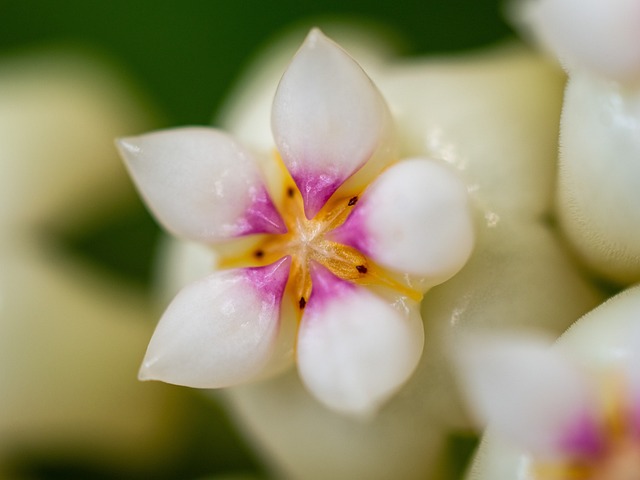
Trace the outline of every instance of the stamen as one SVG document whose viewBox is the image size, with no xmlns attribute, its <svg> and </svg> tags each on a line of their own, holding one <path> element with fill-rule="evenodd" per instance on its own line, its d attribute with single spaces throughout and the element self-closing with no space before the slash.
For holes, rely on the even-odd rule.
<svg viewBox="0 0 640 480">
<path fill-rule="evenodd" d="M 285 199 L 290 199 L 283 203 L 280 213 L 287 227 L 287 233 L 276 235 L 266 235 L 259 243 L 243 254 L 230 256 L 222 255 L 217 266 L 221 268 L 243 267 L 270 264 L 288 255 L 292 258 L 288 289 L 293 303 L 297 303 L 300 312 L 305 308 L 312 289 L 312 284 L 309 269 L 310 262 L 317 262 L 339 278 L 362 285 L 391 288 L 402 295 L 417 301 L 421 301 L 422 293 L 410 284 L 374 264 L 371 260 L 354 248 L 331 240 L 331 232 L 342 224 L 352 212 L 352 208 L 359 200 L 359 195 L 330 199 L 314 219 L 309 220 L 305 216 L 302 198 L 297 187 L 289 175 L 279 155 L 275 151 L 274 158 L 285 178 L 283 189 Z"/>
</svg>

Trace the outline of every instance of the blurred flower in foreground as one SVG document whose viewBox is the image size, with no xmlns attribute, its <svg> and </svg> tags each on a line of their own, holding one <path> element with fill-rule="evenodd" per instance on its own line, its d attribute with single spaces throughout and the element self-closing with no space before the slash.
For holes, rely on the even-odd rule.
<svg viewBox="0 0 640 480">
<path fill-rule="evenodd" d="M 425 329 L 425 349 L 416 372 L 403 388 L 366 422 L 336 414 L 316 402 L 294 372 L 258 382 L 221 391 L 242 429 L 254 442 L 278 477 L 320 479 L 327 478 L 409 479 L 442 478 L 439 469 L 447 432 L 457 428 L 470 428 L 448 368 L 445 340 L 478 326 L 534 325 L 557 334 L 598 302 L 600 295 L 577 273 L 545 220 L 552 206 L 558 128 L 563 76 L 554 66 L 518 46 L 507 46 L 457 58 L 392 60 L 379 53 L 380 41 L 366 35 L 346 40 L 339 28 L 333 35 L 359 59 L 384 94 L 397 126 L 399 157 L 427 156 L 452 165 L 470 187 L 477 238 L 476 248 L 464 268 L 450 280 L 430 290 L 421 305 Z M 218 122 L 245 144 L 260 152 L 270 149 L 272 142 L 268 113 L 282 72 L 300 37 L 294 42 L 288 38 L 267 50 L 236 88 Z M 185 242 L 172 241 L 165 256 L 165 277 L 171 291 L 201 276 L 218 260 L 210 250 Z"/>
<path fill-rule="evenodd" d="M 149 115 L 108 66 L 93 58 L 74 53 L 53 50 L 5 58 L 0 65 L 0 393 L 0 463 L 35 454 L 72 456 L 75 461 L 133 470 L 156 464 L 159 452 L 168 452 L 175 416 L 166 422 L 167 412 L 174 412 L 175 399 L 160 388 L 143 388 L 132 374 L 151 327 L 151 309 L 142 298 L 62 249 L 51 234 L 78 228 L 91 222 L 92 216 L 106 212 L 135 197 L 112 148 L 113 136 L 151 126 Z"/>
<path fill-rule="evenodd" d="M 120 150 L 144 198 L 168 230 L 186 238 L 234 249 L 233 253 L 222 254 L 218 266 L 239 268 L 220 270 L 184 289 L 169 306 L 153 335 L 139 377 L 198 387 L 227 387 L 263 376 L 272 363 L 285 364 L 295 341 L 298 370 L 305 385 L 322 402 L 334 410 L 358 414 L 372 413 L 406 381 L 417 365 L 423 349 L 423 328 L 418 306 L 423 291 L 452 277 L 470 256 L 474 236 L 465 186 L 450 167 L 421 157 L 398 162 L 392 144 L 391 120 L 384 99 L 353 59 L 316 29 L 312 30 L 284 74 L 273 101 L 272 130 L 284 167 L 273 197 L 252 154 L 217 129 L 178 129 L 119 140 Z M 296 341 L 290 338 L 291 322 L 298 324 Z M 247 245 L 246 235 L 264 234 Z"/>
<path fill-rule="evenodd" d="M 601 276 L 618 283 L 627 284 L 640 280 L 640 211 L 637 207 L 640 203 L 640 130 L 640 0 L 540 0 L 522 2 L 520 14 L 526 26 L 559 58 L 570 76 L 565 95 L 560 135 L 560 154 L 558 188 L 558 213 L 561 228 L 584 261 Z"/>
<path fill-rule="evenodd" d="M 551 348 L 534 338 L 491 337 L 481 336 L 467 338 L 465 351 L 460 351 L 461 379 L 467 391 L 470 404 L 480 419 L 490 426 L 469 478 L 475 480 L 556 480 L 572 479 L 597 480 L 623 480 L 637 478 L 640 466 L 640 289 L 636 287 L 618 295 L 581 319 Z"/>
</svg>

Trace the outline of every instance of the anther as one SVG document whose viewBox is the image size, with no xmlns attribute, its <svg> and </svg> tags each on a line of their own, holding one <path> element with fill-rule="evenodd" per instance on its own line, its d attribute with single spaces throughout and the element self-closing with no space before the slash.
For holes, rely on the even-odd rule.
<svg viewBox="0 0 640 480">
<path fill-rule="evenodd" d="M 264 254 L 264 251 L 260 249 L 254 252 L 254 256 L 259 259 L 259 258 L 263 258 Z"/>
<path fill-rule="evenodd" d="M 289 198 L 293 198 L 295 192 L 293 188 L 291 187 L 290 186 L 287 190 L 287 195 Z"/>
<path fill-rule="evenodd" d="M 355 196 L 351 198 L 348 203 L 348 206 L 352 206 L 356 204 L 358 200 L 358 196 Z"/>
<path fill-rule="evenodd" d="M 299 307 L 300 309 L 304 309 L 306 305 L 306 301 L 304 297 L 301 297 L 299 301 Z"/>
<path fill-rule="evenodd" d="M 363 274 L 367 273 L 368 270 L 366 266 L 362 265 L 359 265 L 355 267 L 359 273 Z"/>
</svg>

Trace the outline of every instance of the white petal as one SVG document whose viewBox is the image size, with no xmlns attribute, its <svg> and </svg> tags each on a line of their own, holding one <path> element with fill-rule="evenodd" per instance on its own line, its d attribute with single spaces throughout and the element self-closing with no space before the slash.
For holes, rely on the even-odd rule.
<svg viewBox="0 0 640 480">
<path fill-rule="evenodd" d="M 266 382 L 256 382 L 223 391 L 234 420 L 238 421 L 240 430 L 252 432 L 248 441 L 268 458 L 278 473 L 277 478 L 316 480 L 334 479 L 339 480 L 361 479 L 374 480 L 402 479 L 409 480 L 442 479 L 437 472 L 446 452 L 446 434 L 434 418 L 424 411 L 422 398 L 406 399 L 404 391 L 376 415 L 363 421 L 329 410 L 312 397 L 301 383 L 297 374 L 293 372 Z"/>
<path fill-rule="evenodd" d="M 252 233 L 284 233 L 286 229 L 269 196 L 255 159 L 228 135 L 211 128 L 182 128 L 151 133 L 137 137 L 126 138 L 118 140 L 118 147 L 141 193 L 151 209 L 166 229 L 179 236 L 206 242 L 214 242 Z"/>
<path fill-rule="evenodd" d="M 565 353 L 593 378 L 605 380 L 599 386 L 627 386 L 619 383 L 621 373 L 628 371 L 634 386 L 634 369 L 637 373 L 638 339 L 637 334 L 640 323 L 640 287 L 637 286 L 626 290 L 605 302 L 578 320 L 558 341 L 554 348 Z M 531 463 L 532 459 L 524 450 L 511 442 L 505 445 L 504 438 L 497 438 L 490 428 L 489 435 L 485 435 L 469 480 L 530 480 L 531 476 L 523 475 L 523 471 L 531 470 L 523 467 L 525 463 Z M 621 401 L 629 400 L 624 397 L 617 397 Z M 608 390 L 609 394 L 619 392 Z M 612 385 L 607 382 L 613 380 Z"/>
<path fill-rule="evenodd" d="M 633 427 L 640 435 L 640 286 L 635 286 L 624 291 L 613 297 L 578 320 L 559 340 L 558 346 L 580 360 L 582 367 L 597 378 L 613 378 L 614 382 L 624 378 L 622 400 L 628 402 Z"/>
<path fill-rule="evenodd" d="M 529 21 L 543 42 L 557 54 L 567 65 L 570 70 L 576 67 L 584 67 L 610 78 L 621 80 L 640 80 L 640 3 L 636 0 L 539 0 L 535 2 L 529 2 L 524 19 Z"/>
<path fill-rule="evenodd" d="M 565 234 L 583 259 L 600 274 L 618 283 L 629 284 L 640 280 L 640 244 L 637 240 L 640 233 L 640 192 L 637 181 L 640 173 L 640 89 L 627 89 L 608 81 L 603 81 L 586 74 L 573 74 L 566 89 L 561 128 L 561 143 L 558 185 L 558 207 L 560 224 Z"/>
<path fill-rule="evenodd" d="M 598 421 L 596 399 L 583 373 L 573 365 L 560 352 L 549 349 L 549 344 L 536 337 L 512 336 L 490 336 L 473 335 L 463 340 L 456 350 L 461 379 L 461 383 L 473 412 L 481 422 L 489 424 L 501 437 L 525 450 L 538 454 L 551 457 L 566 454 L 584 454 L 596 452 L 602 447 Z"/>
<path fill-rule="evenodd" d="M 371 414 L 403 385 L 415 369 L 422 353 L 424 339 L 421 318 L 415 306 L 394 305 L 363 288 L 338 279 L 325 269 L 316 265 L 312 270 L 313 289 L 301 322 L 298 341 L 298 366 L 301 377 L 308 389 L 324 404 L 337 411 L 361 415 Z"/>
<path fill-rule="evenodd" d="M 365 192 L 344 224 L 332 234 L 335 239 L 358 249 L 380 264 L 396 271 L 429 278 L 429 285 L 435 285 L 449 278 L 459 271 L 470 256 L 474 243 L 474 229 L 465 185 L 451 168 L 431 160 L 411 159 L 399 163 L 386 170 Z"/>
<path fill-rule="evenodd" d="M 362 167 L 375 152 L 387 132 L 389 114 L 383 98 L 364 72 L 350 56 L 315 28 L 310 33 L 286 71 L 280 83 L 274 100 L 272 114 L 272 127 L 279 152 L 303 195 L 307 217 L 312 218 L 345 180 Z"/>
<path fill-rule="evenodd" d="M 424 156 L 444 161 L 455 167 L 473 189 L 473 203 L 494 218 L 512 216 L 521 222 L 524 218 L 537 220 L 548 213 L 553 204 L 559 117 L 565 78 L 548 62 L 517 47 L 490 50 L 469 56 L 446 59 L 431 59 L 394 64 L 377 81 L 391 108 L 404 156 Z"/>
<path fill-rule="evenodd" d="M 171 383 L 201 388 L 219 388 L 244 382 L 261 374 L 270 360 L 276 345 L 280 323 L 280 304 L 289 273 L 290 259 L 286 258 L 265 267 L 219 271 L 184 288 L 169 306 L 159 323 L 149 345 L 140 373 L 141 380 L 159 380 Z"/>
</svg>

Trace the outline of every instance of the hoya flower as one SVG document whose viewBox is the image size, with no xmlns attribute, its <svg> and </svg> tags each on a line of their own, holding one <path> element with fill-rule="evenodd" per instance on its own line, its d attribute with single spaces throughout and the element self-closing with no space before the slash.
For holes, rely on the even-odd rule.
<svg viewBox="0 0 640 480">
<path fill-rule="evenodd" d="M 558 189 L 558 218 L 566 236 L 585 263 L 598 274 L 620 284 L 629 284 L 640 280 L 640 248 L 637 241 L 640 230 L 640 215 L 636 207 L 640 199 L 640 191 L 638 187 L 640 148 L 640 0 L 535 0 L 519 3 L 523 20 L 552 52 L 559 58 L 569 75 L 565 96 L 560 135 L 560 155 Z"/>
<path fill-rule="evenodd" d="M 553 348 L 535 337 L 469 337 L 465 350 L 460 352 L 461 378 L 472 407 L 479 419 L 490 426 L 470 474 L 470 479 L 593 480 L 620 480 L 637 478 L 640 468 L 640 364 L 638 360 L 640 341 L 640 290 L 636 287 L 617 296 L 577 322 Z"/>
<path fill-rule="evenodd" d="M 568 71 L 572 73 L 583 69 L 602 77 L 622 82 L 638 83 L 640 76 L 640 2 L 636 0 L 517 0 L 516 5 L 520 10 L 517 14 L 522 22 L 541 43 L 558 57 Z"/>
<path fill-rule="evenodd" d="M 395 58 L 379 54 L 378 44 L 367 37 L 350 45 L 384 95 L 393 114 L 401 157 L 428 156 L 452 165 L 469 186 L 475 219 L 476 245 L 465 267 L 448 281 L 430 290 L 420 306 L 425 328 L 425 348 L 418 368 L 402 389 L 365 423 L 323 407 L 310 395 L 295 372 L 221 391 L 233 418 L 274 472 L 276 478 L 336 479 L 443 478 L 439 470 L 447 461 L 447 433 L 454 428 L 471 428 L 450 373 L 445 338 L 458 335 L 475 326 L 534 325 L 559 335 L 577 318 L 597 304 L 601 296 L 578 274 L 545 219 L 551 211 L 557 146 L 557 133 L 564 77 L 556 66 L 527 50 L 512 45 L 446 58 Z M 286 38 L 264 51 L 232 94 L 218 122 L 255 149 L 269 149 L 272 142 L 268 119 L 272 101 L 285 60 L 292 56 L 294 42 Z M 171 294 L 206 273 L 201 269 L 213 261 L 210 250 L 173 238 L 164 253 L 164 279 Z M 342 31 L 331 32 L 347 43 Z"/>
<path fill-rule="evenodd" d="M 313 29 L 283 75 L 273 102 L 271 121 L 276 150 L 266 158 L 259 157 L 230 136 L 214 128 L 181 128 L 119 140 L 119 148 L 141 193 L 161 223 L 174 234 L 219 248 L 219 270 L 184 288 L 168 307 L 152 337 L 139 377 L 202 388 L 226 387 L 259 378 L 287 364 L 295 351 L 299 374 L 309 391 L 326 406 L 339 411 L 360 414 L 371 413 L 405 383 L 419 362 L 424 342 L 419 305 L 424 290 L 448 279 L 464 265 L 472 249 L 474 236 L 465 185 L 448 166 L 421 157 L 398 162 L 393 149 L 390 117 L 386 104 L 375 86 L 353 59 L 318 30 Z"/>
</svg>

